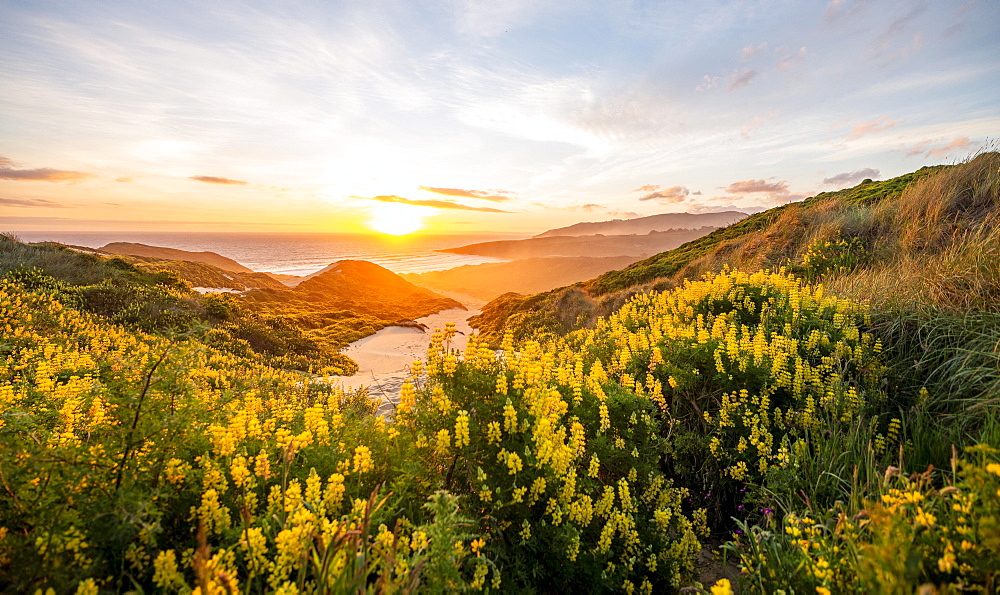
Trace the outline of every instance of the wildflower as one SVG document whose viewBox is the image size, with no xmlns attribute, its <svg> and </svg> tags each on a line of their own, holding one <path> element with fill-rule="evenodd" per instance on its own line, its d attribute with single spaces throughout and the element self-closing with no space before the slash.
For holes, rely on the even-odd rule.
<svg viewBox="0 0 1000 595">
<path fill-rule="evenodd" d="M 953 545 L 949 541 L 946 550 L 944 554 L 937 562 L 939 570 L 946 573 L 952 571 L 956 564 L 956 558 Z"/>
<path fill-rule="evenodd" d="M 355 453 L 353 459 L 353 472 L 364 473 L 374 468 L 374 463 L 372 458 L 370 449 L 367 446 L 362 445 L 355 447 Z"/>
<path fill-rule="evenodd" d="M 711 595 L 733 595 L 734 592 L 729 579 L 721 578 L 710 588 Z"/>
<path fill-rule="evenodd" d="M 916 517 L 916 522 L 920 525 L 932 527 L 936 524 L 936 517 L 932 514 L 923 510 L 922 507 L 918 507 L 918 513 Z"/>
<path fill-rule="evenodd" d="M 473 552 L 478 557 L 480 553 L 481 548 L 485 545 L 486 541 L 481 538 L 477 538 L 470 543 L 470 547 Z"/>
</svg>

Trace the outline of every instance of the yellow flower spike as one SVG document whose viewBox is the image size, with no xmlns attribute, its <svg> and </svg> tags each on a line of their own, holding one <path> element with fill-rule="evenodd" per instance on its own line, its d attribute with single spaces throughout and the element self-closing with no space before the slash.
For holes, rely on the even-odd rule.
<svg viewBox="0 0 1000 595">
<path fill-rule="evenodd" d="M 733 595 L 734 592 L 729 579 L 721 578 L 710 588 L 711 595 Z"/>
</svg>

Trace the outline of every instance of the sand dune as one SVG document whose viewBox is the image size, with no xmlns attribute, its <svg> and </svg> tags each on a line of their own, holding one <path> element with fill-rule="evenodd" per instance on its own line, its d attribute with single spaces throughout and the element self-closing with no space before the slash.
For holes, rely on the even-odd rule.
<svg viewBox="0 0 1000 595">
<path fill-rule="evenodd" d="M 402 383 L 408 378 L 410 365 L 415 360 L 423 360 L 433 331 L 439 328 L 443 329 L 446 323 L 454 322 L 459 332 L 451 344 L 452 348 L 465 350 L 467 336 L 473 331 L 468 322 L 468 318 L 479 313 L 480 300 L 462 299 L 469 310 L 450 309 L 416 320 L 427 327 L 426 331 L 418 328 L 390 326 L 353 343 L 341 351 L 359 364 L 359 370 L 354 376 L 333 378 L 331 382 L 349 390 L 368 386 L 370 396 L 382 399 L 378 414 L 392 414 Z"/>
</svg>

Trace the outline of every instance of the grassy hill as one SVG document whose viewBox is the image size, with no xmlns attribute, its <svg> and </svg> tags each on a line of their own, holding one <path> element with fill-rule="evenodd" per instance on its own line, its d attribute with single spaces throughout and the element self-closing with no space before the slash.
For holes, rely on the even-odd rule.
<svg viewBox="0 0 1000 595">
<path fill-rule="evenodd" d="M 357 364 L 339 353 L 340 348 L 393 323 L 410 320 L 445 309 L 464 307 L 459 303 L 413 285 L 380 266 L 360 261 L 342 261 L 335 269 L 307 280 L 292 289 L 263 274 L 225 271 L 209 264 L 141 256 L 110 257 L 99 253 L 82 253 L 54 243 L 27 245 L 10 236 L 0 237 L 0 277 L 5 275 L 31 288 L 50 288 L 68 302 L 111 321 L 148 332 L 169 333 L 197 330 L 215 347 L 247 357 L 257 357 L 274 366 L 337 374 L 354 372 Z M 247 291 L 247 295 L 198 295 L 189 287 L 226 287 Z"/>
<path fill-rule="evenodd" d="M 204 251 L 196 252 L 129 242 L 113 242 L 101 247 L 100 251 L 109 254 L 148 257 L 164 260 L 207 264 L 225 271 L 241 273 L 254 273 L 251 269 L 233 260 L 210 251 Z"/>
<path fill-rule="evenodd" d="M 207 263 L 178 260 L 171 260 L 154 257 L 124 255 L 121 259 L 134 265 L 138 268 L 155 273 L 161 271 L 170 271 L 192 287 L 201 288 L 228 289 L 236 291 L 243 291 L 253 289 L 280 289 L 286 286 L 266 273 L 229 271 Z"/>
<path fill-rule="evenodd" d="M 0 276 L 30 289 L 51 291 L 63 302 L 128 328 L 164 335 L 198 334 L 208 343 L 224 351 L 259 360 L 278 367 L 324 370 L 328 373 L 353 373 L 357 364 L 338 353 L 339 345 L 318 337 L 311 337 L 301 328 L 278 316 L 272 316 L 248 306 L 246 300 L 232 294 L 200 295 L 190 289 L 190 281 L 229 275 L 231 284 L 237 278 L 283 287 L 277 282 L 253 273 L 228 273 L 207 264 L 160 260 L 148 257 L 111 257 L 97 253 L 83 253 L 54 243 L 24 244 L 9 234 L 0 237 Z"/>
<path fill-rule="evenodd" d="M 634 293 L 672 288 L 687 280 L 728 267 L 750 270 L 784 267 L 811 280 L 819 280 L 849 295 L 881 301 L 930 301 L 945 307 L 978 306 L 995 309 L 998 274 L 991 264 L 997 249 L 997 187 L 999 154 L 989 152 L 961 165 L 929 167 L 885 181 L 863 183 L 853 188 L 827 193 L 762 212 L 673 249 L 573 286 L 531 296 L 505 295 L 486 306 L 474 322 L 490 340 L 498 341 L 507 329 L 519 337 L 542 332 L 563 333 L 593 323 L 598 316 L 610 314 Z"/>
<path fill-rule="evenodd" d="M 461 303 L 416 286 L 378 265 L 364 261 L 345 260 L 333 264 L 324 272 L 306 279 L 293 288 L 257 290 L 246 293 L 245 298 L 252 307 L 307 331 L 309 335 L 333 349 L 337 349 L 395 323 L 408 323 L 414 319 L 443 310 L 456 308 L 465 309 Z"/>
</svg>

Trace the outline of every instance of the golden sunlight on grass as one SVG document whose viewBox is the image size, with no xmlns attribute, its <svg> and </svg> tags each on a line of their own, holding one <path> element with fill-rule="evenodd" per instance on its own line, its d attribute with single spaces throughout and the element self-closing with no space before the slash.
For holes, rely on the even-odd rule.
<svg viewBox="0 0 1000 595">
<path fill-rule="evenodd" d="M 382 204 L 371 209 L 371 217 L 367 223 L 370 228 L 378 232 L 391 235 L 405 235 L 424 229 L 422 209 L 408 205 L 394 204 Z"/>
</svg>

